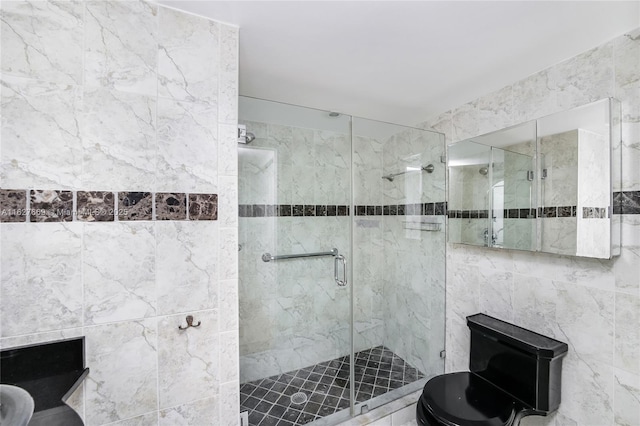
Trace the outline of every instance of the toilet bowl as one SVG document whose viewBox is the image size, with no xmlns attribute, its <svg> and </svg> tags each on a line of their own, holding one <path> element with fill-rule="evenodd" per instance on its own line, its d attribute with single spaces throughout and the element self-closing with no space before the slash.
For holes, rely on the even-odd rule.
<svg viewBox="0 0 640 426">
<path fill-rule="evenodd" d="M 467 324 L 471 331 L 471 342 L 469 371 L 450 373 L 433 377 L 426 384 L 417 405 L 416 417 L 419 426 L 517 426 L 522 418 L 529 415 L 548 415 L 560 406 L 562 358 L 567 354 L 567 344 L 481 313 L 467 317 Z"/>
</svg>

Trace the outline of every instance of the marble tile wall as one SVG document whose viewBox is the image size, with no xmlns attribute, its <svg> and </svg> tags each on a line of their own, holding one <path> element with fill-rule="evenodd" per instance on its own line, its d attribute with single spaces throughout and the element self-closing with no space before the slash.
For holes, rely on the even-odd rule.
<svg viewBox="0 0 640 426">
<path fill-rule="evenodd" d="M 90 222 L 100 222 L 154 220 L 217 220 L 218 203 L 216 194 L 157 193 L 145 192 L 77 191 L 31 190 L 0 189 L 0 223 L 25 222 L 33 223 L 40 222 L 69 222 L 73 221 Z"/>
<path fill-rule="evenodd" d="M 504 250 L 494 250 L 451 244 L 447 244 L 447 372 L 468 368 L 469 333 L 465 323 L 465 316 L 478 312 L 483 312 L 568 342 L 569 350 L 563 366 L 562 403 L 557 413 L 545 418 L 533 417 L 525 418 L 522 425 L 636 425 L 640 423 L 640 283 L 638 271 L 640 263 L 640 221 L 638 214 L 622 214 L 622 254 L 610 261 Z M 640 189 L 640 55 L 640 28 L 478 99 L 428 120 L 423 125 L 446 133 L 448 143 L 515 124 L 610 96 L 618 98 L 622 103 L 623 119 L 622 132 L 623 186 L 613 190 L 633 194 Z M 636 213 L 634 208 L 622 212 Z"/>
<path fill-rule="evenodd" d="M 444 318 L 445 226 L 426 228 L 415 226 L 415 222 L 444 223 L 446 205 L 442 211 L 408 213 L 404 216 L 383 216 L 382 259 L 384 284 L 381 304 L 384 312 L 384 344 L 408 362 L 420 369 L 427 377 L 443 372 L 443 363 L 439 356 L 444 341 L 443 326 Z M 434 202 L 437 207 L 445 198 L 445 164 L 440 161 L 444 148 L 444 138 L 440 134 L 422 132 L 416 129 L 406 129 L 387 138 L 383 145 L 383 162 L 385 173 L 393 173 L 404 170 L 407 165 L 417 167 L 433 163 L 434 169 L 433 173 L 422 172 L 406 174 L 398 177 L 392 182 L 383 181 L 383 203 L 417 203 Z"/>
<path fill-rule="evenodd" d="M 87 425 L 230 425 L 239 424 L 238 313 L 238 251 L 237 152 L 238 28 L 142 1 L 2 1 L 0 29 L 2 48 L 0 55 L 2 123 L 0 169 L 2 206 L 11 209 L 27 208 L 33 214 L 3 216 L 0 225 L 1 265 L 0 304 L 0 344 L 3 348 L 82 335 L 86 336 L 86 364 L 92 371 L 72 400 Z M 200 327 L 179 331 L 189 313 L 202 323 Z"/>
<path fill-rule="evenodd" d="M 333 279 L 334 266 L 332 257 L 264 263 L 260 258 L 264 253 L 281 254 L 327 251 L 335 247 L 343 254 L 349 251 L 350 193 L 351 170 L 350 165 L 351 147 L 348 134 L 252 121 L 241 121 L 256 137 L 250 146 L 239 147 L 239 242 L 242 248 L 239 253 L 240 281 L 240 378 L 242 383 L 311 365 L 347 354 L 350 349 L 350 287 L 338 287 Z"/>
<path fill-rule="evenodd" d="M 347 354 L 350 350 L 350 287 L 353 293 L 354 341 L 356 351 L 384 344 L 400 353 L 424 371 L 434 374 L 443 368 L 438 352 L 443 349 L 444 297 L 444 232 L 426 232 L 405 229 L 404 221 L 420 219 L 443 222 L 446 209 L 444 198 L 444 164 L 439 161 L 445 147 L 441 135 L 411 128 L 391 137 L 354 136 L 352 155 L 348 138 L 323 131 L 246 121 L 247 129 L 257 136 L 250 147 L 240 147 L 240 255 L 241 381 L 245 382 L 299 368 Z M 353 254 L 348 259 L 352 269 L 349 287 L 337 287 L 333 278 L 333 262 L 331 258 L 263 263 L 262 253 L 291 253 L 327 250 L 333 247 L 348 253 L 351 233 L 353 237 Z M 422 160 L 435 165 L 434 172 L 403 175 L 392 182 L 382 181 L 382 174 L 403 170 L 406 165 L 421 165 Z M 423 302 L 433 318 L 422 308 L 422 314 L 402 315 L 400 305 L 410 300 L 416 308 Z M 354 190 L 353 213 L 349 207 L 350 154 L 353 158 Z M 304 185 L 295 183 L 306 176 L 316 176 Z M 429 250 L 428 259 L 417 254 Z"/>
<path fill-rule="evenodd" d="M 577 241 L 578 255 L 596 255 L 606 258 L 610 251 L 597 242 L 611 240 L 611 230 L 606 221 L 593 219 L 609 216 L 606 210 L 610 200 L 610 195 L 605 180 L 597 179 L 592 170 L 599 168 L 604 171 L 608 169 L 606 164 L 610 154 L 606 148 L 607 144 L 602 143 L 603 136 L 593 132 L 580 129 L 578 133 L 579 162 L 578 179 L 578 197 L 581 201 L 578 206 Z"/>
<path fill-rule="evenodd" d="M 350 286 L 340 288 L 334 280 L 334 259 L 330 257 L 272 262 L 264 262 L 260 259 L 263 253 L 279 254 L 300 253 L 328 250 L 334 247 L 343 253 L 347 252 L 349 241 L 348 233 L 350 217 L 282 217 L 278 218 L 240 218 L 240 268 L 242 272 L 240 278 L 240 345 L 241 381 L 246 382 L 325 361 L 347 354 L 350 349 Z"/>
</svg>

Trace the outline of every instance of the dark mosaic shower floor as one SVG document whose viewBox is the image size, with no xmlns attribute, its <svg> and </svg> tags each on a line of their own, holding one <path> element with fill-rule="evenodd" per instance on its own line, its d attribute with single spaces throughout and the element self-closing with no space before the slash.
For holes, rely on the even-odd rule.
<svg viewBox="0 0 640 426">
<path fill-rule="evenodd" d="M 349 407 L 349 360 L 346 356 L 340 358 L 259 380 L 242 384 L 240 388 L 241 411 L 249 411 L 249 426 L 289 426 L 306 424 Z M 356 402 L 362 402 L 408 384 L 425 377 L 423 373 L 410 365 L 383 345 L 355 353 L 355 372 Z M 300 404 L 292 403 L 291 396 L 298 392 L 304 392 L 308 400 Z"/>
</svg>

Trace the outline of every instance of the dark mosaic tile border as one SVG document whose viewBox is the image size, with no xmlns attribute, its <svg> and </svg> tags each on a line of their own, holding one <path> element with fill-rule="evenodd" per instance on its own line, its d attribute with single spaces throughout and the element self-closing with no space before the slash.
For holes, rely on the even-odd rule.
<svg viewBox="0 0 640 426">
<path fill-rule="evenodd" d="M 613 203 L 614 207 L 613 214 L 640 214 L 640 191 L 624 191 L 620 192 L 614 192 Z"/>
<path fill-rule="evenodd" d="M 218 216 L 218 194 L 163 193 L 139 192 L 85 191 L 49 190 L 0 189 L 0 223 L 67 222 L 75 221 L 90 222 L 112 222 L 116 220 L 123 221 L 154 220 L 154 210 L 156 220 L 195 220 L 216 221 Z"/>
<path fill-rule="evenodd" d="M 156 220 L 187 220 L 187 196 L 183 193 L 156 193 L 155 197 L 156 215 Z"/>
<path fill-rule="evenodd" d="M 218 197 L 217 194 L 189 194 L 189 220 L 217 220 Z"/>
<path fill-rule="evenodd" d="M 583 207 L 583 219 L 604 219 L 608 218 L 608 208 L 604 207 Z"/>
<path fill-rule="evenodd" d="M 557 207 L 546 207 L 538 209 L 538 215 L 542 218 L 562 218 L 577 217 L 579 210 L 577 206 L 559 206 Z M 609 209 L 606 207 L 582 207 L 582 219 L 605 219 L 609 217 L 608 213 Z"/>
<path fill-rule="evenodd" d="M 241 384 L 240 389 L 240 397 L 241 411 L 248 411 L 249 426 L 267 426 L 271 425 L 286 426 L 306 424 L 349 407 L 350 388 L 349 375 L 349 357 L 345 356 L 339 358 L 258 380 Z M 380 346 L 358 352 L 354 356 L 354 388 L 356 402 L 363 402 L 423 378 L 424 374 L 384 346 Z M 300 404 L 294 404 L 290 397 L 297 392 L 303 392 L 307 397 L 307 402 Z"/>
<path fill-rule="evenodd" d="M 307 205 L 295 204 L 297 205 L 283 204 L 272 205 L 268 204 L 240 204 L 238 209 L 239 217 L 280 217 L 327 216 L 349 216 L 350 206 L 344 205 Z"/>
<path fill-rule="evenodd" d="M 555 207 L 541 207 L 537 209 L 507 209 L 503 210 L 503 218 L 514 219 L 533 219 L 537 217 L 544 218 L 562 218 L 577 217 L 578 210 L 577 206 L 559 206 Z M 449 218 L 462 219 L 484 219 L 488 218 L 489 210 L 449 210 L 447 214 Z M 587 219 L 604 219 L 608 218 L 608 208 L 604 207 L 583 207 L 583 211 L 582 218 Z M 622 213 L 625 214 L 640 214 L 640 208 L 637 213 Z"/>
<path fill-rule="evenodd" d="M 350 206 L 344 205 L 276 205 L 254 204 L 239 204 L 239 217 L 281 217 L 292 216 L 296 217 L 307 216 L 319 217 L 346 216 L 350 216 Z M 392 216 L 401 215 L 444 215 L 446 211 L 446 202 L 438 202 L 436 203 L 423 203 L 391 205 L 358 205 L 354 206 L 355 216 Z"/>
<path fill-rule="evenodd" d="M 6 190 L 2 190 L 0 190 L 0 222 L 25 222 L 27 213 L 26 208 L 26 191 Z"/>
<path fill-rule="evenodd" d="M 79 221 L 100 222 L 110 222 L 115 220 L 115 198 L 113 192 L 97 191 L 78 191 L 76 195 L 77 201 L 77 217 Z"/>
<path fill-rule="evenodd" d="M 447 212 L 449 218 L 464 219 L 485 219 L 489 217 L 489 210 L 450 210 Z M 504 209 L 502 213 L 502 218 L 519 219 L 529 219 L 536 218 L 536 209 Z"/>
<path fill-rule="evenodd" d="M 558 218 L 577 217 L 577 206 L 552 206 L 548 207 L 538 207 L 538 216 L 542 218 L 553 218 L 560 217 Z"/>
<path fill-rule="evenodd" d="M 119 213 L 118 217 L 120 221 L 133 220 L 151 220 L 153 216 L 153 195 L 149 192 L 118 192 Z"/>
<path fill-rule="evenodd" d="M 73 217 L 73 191 L 39 190 L 31 190 L 29 195 L 32 214 L 31 219 L 32 222 L 65 222 L 72 221 Z"/>
</svg>

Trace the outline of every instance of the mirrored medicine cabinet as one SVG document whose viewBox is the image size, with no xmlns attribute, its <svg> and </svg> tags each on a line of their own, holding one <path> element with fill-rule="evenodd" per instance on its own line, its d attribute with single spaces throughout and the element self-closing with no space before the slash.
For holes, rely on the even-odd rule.
<svg viewBox="0 0 640 426">
<path fill-rule="evenodd" d="M 448 168 L 449 186 L 448 209 L 448 242 L 496 248 L 524 250 L 594 258 L 608 259 L 620 253 L 620 209 L 614 205 L 613 190 L 619 191 L 621 179 L 621 155 L 620 104 L 617 100 L 609 98 L 448 145 Z"/>
</svg>

